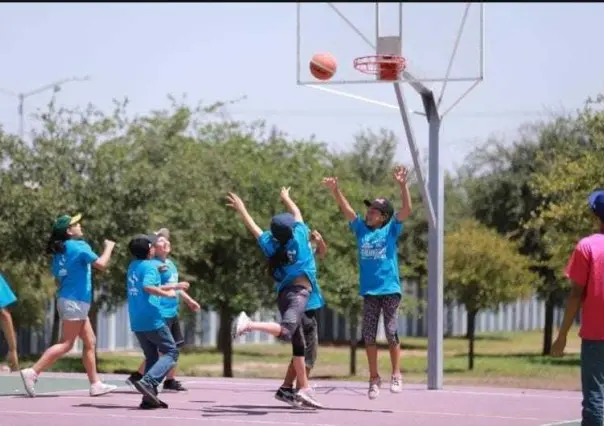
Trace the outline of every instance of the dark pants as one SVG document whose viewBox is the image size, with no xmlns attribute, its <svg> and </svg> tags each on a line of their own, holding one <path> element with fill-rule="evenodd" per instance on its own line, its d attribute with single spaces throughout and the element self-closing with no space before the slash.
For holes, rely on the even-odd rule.
<svg viewBox="0 0 604 426">
<path fill-rule="evenodd" d="M 401 294 L 388 294 L 386 295 L 368 295 L 363 297 L 363 308 L 362 331 L 363 340 L 365 345 L 375 345 L 380 314 L 383 315 L 386 339 L 390 346 L 395 346 L 400 344 L 397 329 L 398 311 L 401 300 Z"/>
<path fill-rule="evenodd" d="M 281 317 L 281 324 L 282 331 L 278 338 L 284 341 L 290 341 L 294 348 L 294 356 L 304 356 L 305 343 L 302 326 L 302 321 L 309 295 L 309 291 L 304 287 L 295 285 L 291 285 L 286 287 L 279 293 L 277 301 L 278 307 Z M 296 354 L 301 351 L 300 355 Z"/>
<path fill-rule="evenodd" d="M 142 381 L 152 386 L 157 387 L 163 380 L 170 370 L 177 362 L 179 353 L 170 330 L 166 324 L 163 327 L 157 330 L 145 332 L 137 332 L 135 333 L 145 357 L 145 370 Z M 160 358 L 159 353 L 162 354 Z"/>
<path fill-rule="evenodd" d="M 598 341 L 582 340 L 581 347 L 581 373 L 583 400 L 582 405 L 582 419 L 581 426 L 602 426 L 604 423 L 604 341 Z"/>
<path fill-rule="evenodd" d="M 312 369 L 314 366 L 317 357 L 318 343 L 318 326 L 316 316 L 318 310 L 310 310 L 305 312 L 302 318 L 302 327 L 305 343 L 305 363 L 307 368 Z"/>
</svg>

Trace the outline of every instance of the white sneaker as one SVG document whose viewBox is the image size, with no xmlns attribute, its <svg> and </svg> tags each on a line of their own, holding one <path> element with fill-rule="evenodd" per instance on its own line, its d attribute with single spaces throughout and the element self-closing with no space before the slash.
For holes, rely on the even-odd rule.
<svg viewBox="0 0 604 426">
<path fill-rule="evenodd" d="M 36 372 L 31 368 L 28 368 L 20 370 L 20 375 L 22 379 L 26 393 L 31 397 L 35 397 L 35 384 L 38 379 Z"/>
<path fill-rule="evenodd" d="M 90 395 L 91 397 L 100 396 L 111 392 L 118 388 L 116 387 L 118 386 L 106 384 L 102 382 L 98 381 L 100 382 L 95 383 L 90 386 Z"/>
<path fill-rule="evenodd" d="M 390 391 L 393 393 L 400 393 L 402 390 L 402 380 L 401 376 L 392 376 L 391 378 Z"/>
<path fill-rule="evenodd" d="M 249 317 L 242 311 L 234 322 L 232 328 L 232 337 L 233 339 L 247 332 L 251 321 Z"/>
<path fill-rule="evenodd" d="M 371 380 L 370 380 L 369 384 L 368 397 L 372 400 L 377 398 L 380 392 L 381 385 L 382 385 L 381 379 L 382 378 L 378 377 Z"/>
</svg>

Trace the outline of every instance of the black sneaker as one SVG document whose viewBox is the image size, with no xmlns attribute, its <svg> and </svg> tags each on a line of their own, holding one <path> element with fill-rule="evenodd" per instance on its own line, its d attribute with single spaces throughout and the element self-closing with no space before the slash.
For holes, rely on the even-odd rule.
<svg viewBox="0 0 604 426">
<path fill-rule="evenodd" d="M 135 388 L 134 383 L 142 379 L 143 376 L 137 371 L 133 373 L 126 379 L 125 383 L 129 386 L 133 388 Z"/>
<path fill-rule="evenodd" d="M 294 407 L 301 407 L 301 402 L 297 399 L 296 395 L 296 391 L 292 388 L 288 388 L 281 386 L 277 391 L 274 396 L 276 400 L 286 403 Z"/>
<path fill-rule="evenodd" d="M 184 392 L 188 390 L 178 381 L 174 379 L 168 379 L 164 381 L 162 392 Z"/>
<path fill-rule="evenodd" d="M 162 402 L 157 396 L 157 389 L 143 381 L 144 380 L 139 380 L 133 384 L 137 391 L 143 395 L 148 401 L 158 406 L 162 406 Z"/>
</svg>

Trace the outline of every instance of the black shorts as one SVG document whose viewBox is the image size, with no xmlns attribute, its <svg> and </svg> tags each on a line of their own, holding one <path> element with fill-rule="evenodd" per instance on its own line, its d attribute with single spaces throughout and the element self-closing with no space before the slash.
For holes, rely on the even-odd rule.
<svg viewBox="0 0 604 426">
<path fill-rule="evenodd" d="M 305 312 L 302 318 L 302 325 L 305 341 L 305 364 L 311 370 L 314 366 L 316 361 L 319 342 L 318 341 L 318 328 L 316 316 L 318 310 L 310 310 Z"/>
<path fill-rule="evenodd" d="M 165 319 L 167 325 L 170 330 L 177 347 L 181 347 L 184 343 L 184 337 L 180 325 L 179 321 L 178 316 L 173 317 Z"/>
</svg>

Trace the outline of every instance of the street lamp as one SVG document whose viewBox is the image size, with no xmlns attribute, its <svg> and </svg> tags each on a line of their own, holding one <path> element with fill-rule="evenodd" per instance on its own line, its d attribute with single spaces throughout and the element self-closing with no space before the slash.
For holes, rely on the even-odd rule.
<svg viewBox="0 0 604 426">
<path fill-rule="evenodd" d="M 83 77 L 76 77 L 66 78 L 50 83 L 32 91 L 16 93 L 11 91 L 0 88 L 0 93 L 10 96 L 16 97 L 18 99 L 19 133 L 21 139 L 24 139 L 24 101 L 29 97 L 52 89 L 53 93 L 57 93 L 64 84 L 72 82 L 80 82 L 89 81 L 90 77 L 87 75 Z"/>
</svg>

